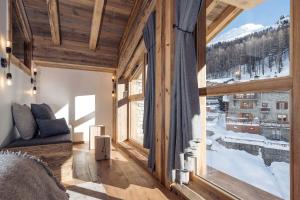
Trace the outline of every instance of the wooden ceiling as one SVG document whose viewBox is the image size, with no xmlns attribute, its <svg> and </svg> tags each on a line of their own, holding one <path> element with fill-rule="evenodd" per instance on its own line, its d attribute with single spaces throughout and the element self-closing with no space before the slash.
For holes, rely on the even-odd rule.
<svg viewBox="0 0 300 200">
<path fill-rule="evenodd" d="M 113 68 L 117 67 L 118 59 L 118 51 L 120 42 L 134 4 L 134 0 L 58 0 L 23 0 L 25 8 L 33 35 L 33 43 L 34 47 L 33 54 L 34 61 L 42 61 L 83 65 L 105 67 Z M 93 11 L 96 2 L 104 2 L 103 10 Z M 91 38 L 97 39 L 94 45 L 95 50 L 91 50 L 90 42 Z M 94 20 L 93 15 L 94 12 L 99 18 L 98 23 Z M 51 22 L 55 23 L 58 19 L 58 27 L 52 26 Z M 97 34 L 92 36 L 90 30 L 96 30 L 92 32 Z M 97 33 L 97 24 L 100 29 L 99 33 Z M 98 3 L 97 8 L 100 8 Z M 57 18 L 55 15 L 57 12 Z"/>
<path fill-rule="evenodd" d="M 155 0 L 50 0 L 18 0 L 23 2 L 33 36 L 33 59 L 35 63 L 48 62 L 60 64 L 61 67 L 64 64 L 82 66 L 80 65 L 103 68 L 103 67 L 114 69 L 118 67 L 125 68 L 134 52 L 142 35 L 143 26 L 148 16 L 155 6 Z M 207 41 L 209 41 L 214 37 L 229 23 L 244 10 L 255 6 L 264 0 L 206 0 L 207 32 Z"/>
</svg>

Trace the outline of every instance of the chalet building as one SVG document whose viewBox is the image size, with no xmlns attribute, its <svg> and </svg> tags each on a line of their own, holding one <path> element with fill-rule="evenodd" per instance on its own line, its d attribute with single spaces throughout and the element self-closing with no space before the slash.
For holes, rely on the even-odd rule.
<svg viewBox="0 0 300 200">
<path fill-rule="evenodd" d="M 226 129 L 238 132 L 252 133 L 257 134 L 261 134 L 271 139 L 276 139 L 278 140 L 283 139 L 288 142 L 289 138 L 289 133 L 290 129 L 289 122 L 289 92 L 274 92 L 270 93 L 253 93 L 243 94 L 229 95 L 227 99 L 228 105 L 226 120 Z"/>
</svg>

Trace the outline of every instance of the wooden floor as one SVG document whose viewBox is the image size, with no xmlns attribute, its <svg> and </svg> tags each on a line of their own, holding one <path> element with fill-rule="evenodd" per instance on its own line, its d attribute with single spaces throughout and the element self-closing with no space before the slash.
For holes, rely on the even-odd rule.
<svg viewBox="0 0 300 200">
<path fill-rule="evenodd" d="M 65 183 L 66 186 L 74 189 L 75 185 L 87 182 L 95 182 L 103 184 L 109 199 L 116 200 L 122 199 L 135 200 L 154 199 L 152 200 L 168 199 L 175 200 L 180 199 L 178 196 L 171 192 L 161 185 L 144 169 L 122 151 L 113 147 L 111 160 L 103 161 L 95 161 L 94 156 L 94 152 L 88 150 L 88 145 L 84 144 L 74 145 L 73 150 L 74 157 L 73 172 L 74 179 L 72 181 Z M 92 197 L 101 198 L 102 194 L 101 193 L 97 194 L 87 191 L 83 191 L 83 193 L 88 194 Z"/>
</svg>

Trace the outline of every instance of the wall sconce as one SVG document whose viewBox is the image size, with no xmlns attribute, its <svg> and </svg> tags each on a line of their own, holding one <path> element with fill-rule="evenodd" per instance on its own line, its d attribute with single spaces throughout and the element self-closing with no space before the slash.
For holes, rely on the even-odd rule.
<svg viewBox="0 0 300 200">
<path fill-rule="evenodd" d="M 34 86 L 32 91 L 33 95 L 36 95 L 37 93 L 37 88 L 38 87 Z"/>
<path fill-rule="evenodd" d="M 7 57 L 7 61 L 6 59 L 4 60 L 1 59 L 1 65 L 2 67 L 2 61 L 6 64 L 3 64 L 4 65 L 8 68 L 8 71 L 6 75 L 6 81 L 8 86 L 11 86 L 12 84 L 12 75 L 10 71 L 10 59 L 12 51 L 11 44 L 11 42 L 9 41 L 7 41 L 6 51 Z"/>
<path fill-rule="evenodd" d="M 12 84 L 12 74 L 10 72 L 6 74 L 6 82 L 8 86 L 11 86 Z"/>
<path fill-rule="evenodd" d="M 1 58 L 1 66 L 2 68 L 6 68 L 7 66 L 7 60 L 5 58 Z"/>
<path fill-rule="evenodd" d="M 35 95 L 37 94 L 37 89 L 36 84 L 37 80 L 36 82 L 37 78 L 36 79 L 37 75 L 37 68 L 33 68 L 33 77 L 31 77 L 31 83 L 33 86 L 32 92 L 34 96 Z"/>
<path fill-rule="evenodd" d="M 116 88 L 116 84 L 115 80 L 116 78 L 115 74 L 113 74 L 112 79 L 113 86 L 112 97 L 115 98 L 116 94 L 115 95 Z"/>
</svg>

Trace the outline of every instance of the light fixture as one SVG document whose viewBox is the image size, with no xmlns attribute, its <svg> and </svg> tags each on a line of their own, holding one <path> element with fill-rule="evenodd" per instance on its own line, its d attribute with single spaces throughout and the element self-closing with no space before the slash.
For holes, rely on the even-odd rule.
<svg viewBox="0 0 300 200">
<path fill-rule="evenodd" d="M 3 66 L 4 64 L 8 69 L 8 71 L 6 75 L 6 82 L 8 86 L 11 86 L 12 84 L 12 75 L 10 71 L 10 56 L 12 52 L 11 43 L 10 41 L 7 41 L 6 50 L 7 55 L 7 59 L 3 60 L 1 58 L 1 67 L 2 65 L 2 61 L 4 62 Z"/>
<path fill-rule="evenodd" d="M 6 52 L 7 54 L 11 54 L 12 52 L 12 48 L 10 47 L 6 47 Z"/>
<path fill-rule="evenodd" d="M 115 92 L 113 90 L 112 92 L 112 96 L 114 99 L 115 95 Z"/>
<path fill-rule="evenodd" d="M 8 86 L 11 86 L 12 84 L 12 74 L 10 72 L 6 74 L 6 82 Z"/>
<path fill-rule="evenodd" d="M 115 76 L 114 74 L 112 77 L 112 81 L 114 82 L 116 77 Z"/>
<path fill-rule="evenodd" d="M 11 41 L 8 40 L 6 43 L 6 47 L 11 47 L 12 45 Z"/>
<path fill-rule="evenodd" d="M 7 66 L 7 60 L 5 58 L 1 58 L 1 66 L 2 68 L 6 68 Z"/>
<path fill-rule="evenodd" d="M 32 91 L 35 96 L 37 93 L 37 89 L 35 85 L 33 88 L 33 91 Z"/>
</svg>

